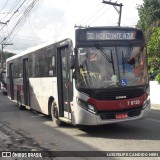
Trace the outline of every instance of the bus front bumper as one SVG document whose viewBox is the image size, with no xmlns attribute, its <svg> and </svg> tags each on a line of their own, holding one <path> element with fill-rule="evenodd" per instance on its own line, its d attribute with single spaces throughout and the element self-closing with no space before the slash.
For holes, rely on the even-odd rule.
<svg viewBox="0 0 160 160">
<path fill-rule="evenodd" d="M 82 108 L 79 108 L 75 117 L 76 117 L 75 119 L 76 125 L 100 125 L 116 123 L 128 121 L 131 121 L 140 119 L 147 118 L 150 112 L 151 105 L 150 104 L 150 100 L 149 103 L 144 107 L 146 108 L 142 108 L 139 115 L 138 116 L 134 116 L 120 119 L 101 119 L 103 118 L 99 115 L 101 114 L 94 114 L 89 112 Z"/>
</svg>

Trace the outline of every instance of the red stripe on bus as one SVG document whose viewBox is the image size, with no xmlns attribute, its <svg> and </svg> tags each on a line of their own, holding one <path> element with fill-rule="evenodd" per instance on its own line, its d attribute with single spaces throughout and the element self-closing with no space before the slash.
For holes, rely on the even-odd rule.
<svg viewBox="0 0 160 160">
<path fill-rule="evenodd" d="M 96 107 L 97 111 L 103 111 L 101 110 L 105 111 L 118 110 L 122 110 L 136 107 L 141 106 L 142 106 L 144 102 L 148 96 L 146 92 L 145 94 L 137 98 L 128 99 L 114 100 L 98 100 L 91 98 L 89 98 L 87 102 L 92 105 Z"/>
</svg>

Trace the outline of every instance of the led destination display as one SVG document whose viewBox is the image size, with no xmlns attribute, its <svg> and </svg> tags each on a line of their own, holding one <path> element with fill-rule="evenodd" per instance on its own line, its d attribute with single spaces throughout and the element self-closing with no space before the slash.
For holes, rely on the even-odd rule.
<svg viewBox="0 0 160 160">
<path fill-rule="evenodd" d="M 133 32 L 129 31 L 128 32 L 124 31 L 126 32 L 122 31 L 104 31 L 106 30 L 102 31 L 97 31 L 93 30 L 95 31 L 86 31 L 86 40 L 90 40 L 88 41 L 93 40 L 134 40 L 135 38 L 135 32 L 131 31 Z"/>
</svg>

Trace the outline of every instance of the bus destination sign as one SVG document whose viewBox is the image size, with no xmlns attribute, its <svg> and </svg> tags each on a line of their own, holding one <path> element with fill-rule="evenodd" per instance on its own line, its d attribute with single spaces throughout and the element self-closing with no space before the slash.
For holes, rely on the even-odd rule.
<svg viewBox="0 0 160 160">
<path fill-rule="evenodd" d="M 90 41 L 91 40 L 134 40 L 135 38 L 136 32 L 134 31 L 108 31 L 104 30 L 100 31 L 93 30 L 91 31 L 86 31 L 86 40 Z"/>
</svg>

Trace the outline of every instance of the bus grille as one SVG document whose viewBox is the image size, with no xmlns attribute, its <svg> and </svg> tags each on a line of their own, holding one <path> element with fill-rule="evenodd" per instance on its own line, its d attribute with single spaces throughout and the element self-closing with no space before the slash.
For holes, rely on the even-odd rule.
<svg viewBox="0 0 160 160">
<path fill-rule="evenodd" d="M 127 99 L 139 97 L 143 95 L 145 93 L 143 89 L 134 89 L 130 90 L 128 89 L 124 89 L 120 90 L 116 89 L 117 90 L 112 91 L 114 90 L 102 91 L 98 91 L 93 94 L 93 98 L 100 100 L 120 100 L 115 97 L 124 96 L 127 97 L 124 99 Z"/>
<path fill-rule="evenodd" d="M 141 107 L 125 110 L 111 111 L 108 112 L 104 111 L 99 111 L 98 114 L 101 118 L 102 120 L 115 119 L 116 119 L 116 114 L 127 113 L 128 115 L 128 117 L 132 117 L 139 116 L 141 114 L 142 106 Z"/>
</svg>

